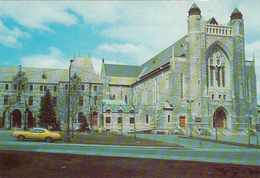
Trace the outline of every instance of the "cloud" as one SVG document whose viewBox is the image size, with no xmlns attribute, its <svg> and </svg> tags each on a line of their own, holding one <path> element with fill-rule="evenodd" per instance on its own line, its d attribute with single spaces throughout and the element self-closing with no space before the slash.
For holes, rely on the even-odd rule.
<svg viewBox="0 0 260 178">
<path fill-rule="evenodd" d="M 119 61 L 124 64 L 136 65 L 136 64 L 140 65 L 144 63 L 144 62 L 148 60 L 155 55 L 155 52 L 150 48 L 146 46 L 142 45 L 136 45 L 128 43 L 120 44 L 114 43 L 112 44 L 103 44 L 99 46 L 98 46 L 96 54 L 97 53 L 101 53 L 107 57 L 108 57 L 109 60 L 112 60 Z"/>
<path fill-rule="evenodd" d="M 16 27 L 12 27 L 12 29 L 10 29 L 4 25 L 4 24 L 0 19 L 0 43 L 1 43 L 6 46 L 16 48 L 21 47 L 21 45 L 18 41 L 17 38 L 21 38 L 22 34 L 21 30 Z M 24 33 L 23 36 L 27 38 L 29 38 L 31 37 L 29 33 Z"/>
<path fill-rule="evenodd" d="M 43 55 L 38 54 L 25 57 L 23 57 L 23 66 L 26 67 L 45 68 L 63 69 L 67 69 L 69 66 L 69 62 L 63 59 L 66 59 L 64 54 L 58 49 L 54 47 L 51 47 L 50 49 L 49 47 L 50 53 L 51 54 Z"/>
<path fill-rule="evenodd" d="M 71 14 L 67 11 L 68 7 L 58 2 L 41 2 L 36 2 L 0 2 L 0 16 L 3 17 L 10 17 L 23 26 L 26 27 L 33 29 L 38 29 L 51 31 L 51 30 L 48 25 L 52 23 L 61 24 L 68 26 L 75 24 L 77 24 L 77 18 L 75 15 Z"/>
</svg>

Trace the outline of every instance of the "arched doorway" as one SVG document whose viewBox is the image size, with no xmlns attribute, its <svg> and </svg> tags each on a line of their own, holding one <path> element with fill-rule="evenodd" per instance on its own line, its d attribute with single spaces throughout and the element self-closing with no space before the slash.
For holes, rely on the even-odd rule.
<svg viewBox="0 0 260 178">
<path fill-rule="evenodd" d="M 223 127 L 225 126 L 225 122 L 227 118 L 226 113 L 224 108 L 220 107 L 215 111 L 213 118 L 213 127 Z"/>
<path fill-rule="evenodd" d="M 21 114 L 20 110 L 16 109 L 12 112 L 13 119 L 12 126 L 13 127 L 21 127 Z"/>
<path fill-rule="evenodd" d="M 33 114 L 30 110 L 28 113 L 28 128 L 34 127 L 35 125 L 34 121 Z"/>
<path fill-rule="evenodd" d="M 79 112 L 78 115 L 78 123 L 84 124 L 86 121 L 86 117 L 84 113 L 83 112 Z"/>
<path fill-rule="evenodd" d="M 97 112 L 93 112 L 93 126 L 98 126 L 98 113 Z"/>
</svg>

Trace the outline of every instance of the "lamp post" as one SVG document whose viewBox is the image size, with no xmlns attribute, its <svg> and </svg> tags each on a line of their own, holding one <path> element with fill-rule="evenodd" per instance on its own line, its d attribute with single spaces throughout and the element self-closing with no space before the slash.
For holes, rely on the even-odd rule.
<svg viewBox="0 0 260 178">
<path fill-rule="evenodd" d="M 69 130 L 70 121 L 70 85 L 71 71 L 71 65 L 73 61 L 73 59 L 70 59 L 69 74 L 69 79 L 68 94 L 68 116 L 67 120 L 68 124 L 68 132 L 67 135 L 69 139 L 69 135 L 70 129 Z M 72 124 L 72 128 L 73 130 L 73 126 Z M 72 123 L 73 125 L 73 122 Z"/>
<path fill-rule="evenodd" d="M 192 128 L 191 119 L 192 121 L 191 116 L 191 103 L 195 101 L 194 100 L 188 99 L 185 100 L 189 103 L 190 117 L 189 119 L 190 123 L 190 137 L 192 137 Z"/>
</svg>

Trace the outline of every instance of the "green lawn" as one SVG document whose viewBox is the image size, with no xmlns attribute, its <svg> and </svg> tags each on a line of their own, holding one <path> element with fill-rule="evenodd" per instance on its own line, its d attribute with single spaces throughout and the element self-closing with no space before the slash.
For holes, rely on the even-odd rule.
<svg viewBox="0 0 260 178">
<path fill-rule="evenodd" d="M 142 138 L 134 138 L 134 136 L 129 136 L 114 134 L 103 134 L 99 133 L 89 134 L 76 133 L 73 138 L 70 138 L 70 143 L 83 144 L 93 144 L 112 145 L 118 145 L 137 146 L 159 146 L 164 147 L 162 146 L 177 147 L 182 147 L 182 146 L 175 144 L 165 143 L 167 142 L 156 141 L 154 142 L 153 140 Z M 66 133 L 62 132 L 61 133 L 62 139 L 65 139 L 66 137 Z"/>
</svg>

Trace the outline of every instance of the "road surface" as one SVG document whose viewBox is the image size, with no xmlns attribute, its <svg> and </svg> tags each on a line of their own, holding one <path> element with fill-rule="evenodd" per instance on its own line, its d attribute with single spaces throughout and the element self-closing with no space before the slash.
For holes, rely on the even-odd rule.
<svg viewBox="0 0 260 178">
<path fill-rule="evenodd" d="M 191 145 L 190 147 L 178 148 L 156 147 L 134 146 L 127 146 L 105 145 L 76 144 L 56 143 L 52 143 L 29 141 L 24 141 L 20 142 L 16 139 L 9 136 L 11 132 L 1 132 L 0 137 L 0 150 L 30 151 L 37 152 L 64 153 L 73 154 L 90 155 L 109 156 L 122 157 L 145 158 L 150 158 L 172 160 L 200 161 L 205 162 L 226 163 L 239 164 L 252 165 L 256 165 L 260 166 L 260 149 L 242 147 L 218 144 L 216 144 L 220 146 L 212 147 L 203 146 L 201 147 L 197 147 L 200 145 L 200 141 L 196 142 L 193 140 L 188 144 L 189 139 L 185 139 L 186 145 Z M 197 145 L 194 147 L 192 146 Z"/>
</svg>

